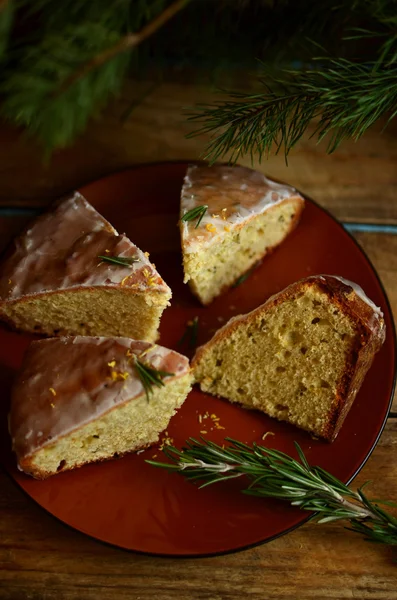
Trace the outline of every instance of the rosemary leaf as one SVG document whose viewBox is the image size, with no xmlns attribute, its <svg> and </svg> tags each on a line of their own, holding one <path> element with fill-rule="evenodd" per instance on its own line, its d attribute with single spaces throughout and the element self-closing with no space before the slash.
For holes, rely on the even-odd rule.
<svg viewBox="0 0 397 600">
<path fill-rule="evenodd" d="M 232 288 L 236 288 L 238 287 L 248 279 L 258 266 L 259 262 L 257 262 L 253 267 L 244 273 L 236 280 L 232 286 Z"/>
<path fill-rule="evenodd" d="M 181 217 L 181 221 L 184 222 L 188 222 L 193 221 L 198 218 L 195 228 L 198 228 L 205 214 L 208 209 L 208 205 L 202 205 L 197 207 L 196 207 L 187 212 Z"/>
<path fill-rule="evenodd" d="M 310 466 L 299 445 L 295 444 L 299 461 L 282 452 L 256 444 L 251 446 L 230 438 L 225 438 L 231 446 L 224 448 L 213 442 L 204 439 L 198 440 L 191 438 L 186 441 L 186 446 L 180 450 L 168 445 L 163 451 L 171 463 L 164 463 L 151 460 L 145 461 L 154 466 L 181 472 L 186 478 L 200 483 L 200 488 L 209 485 L 242 476 L 248 477 L 248 486 L 242 490 L 245 494 L 288 501 L 293 506 L 315 513 L 318 522 L 323 524 L 339 520 L 347 520 L 350 524 L 349 530 L 362 534 L 370 541 L 392 545 L 397 545 L 397 519 L 379 507 L 377 503 L 388 504 L 385 502 L 369 500 L 360 488 L 355 492 L 322 468 Z"/>
<path fill-rule="evenodd" d="M 134 263 L 139 261 L 140 259 L 136 257 L 127 257 L 115 256 L 103 255 L 99 255 L 98 258 L 103 262 L 107 262 L 120 266 L 130 266 Z"/>
<path fill-rule="evenodd" d="M 149 402 L 150 396 L 153 392 L 153 386 L 159 387 L 164 386 L 163 378 L 169 376 L 173 376 L 176 374 L 164 371 L 158 370 L 139 360 L 139 358 L 135 358 L 135 367 L 138 375 L 144 388 L 147 400 Z"/>
<path fill-rule="evenodd" d="M 196 347 L 197 343 L 198 331 L 199 321 L 199 317 L 195 316 L 192 320 L 187 323 L 185 331 L 179 341 L 177 342 L 178 346 L 182 345 L 186 343 L 188 347 L 192 349 Z"/>
</svg>

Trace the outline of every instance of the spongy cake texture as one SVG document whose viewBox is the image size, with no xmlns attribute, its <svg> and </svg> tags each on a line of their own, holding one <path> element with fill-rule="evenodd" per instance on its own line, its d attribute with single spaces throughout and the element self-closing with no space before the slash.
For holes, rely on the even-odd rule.
<svg viewBox="0 0 397 600">
<path fill-rule="evenodd" d="M 123 336 L 152 341 L 156 339 L 161 315 L 171 296 L 171 292 L 145 254 L 124 235 L 120 235 L 80 194 L 75 193 L 54 206 L 32 224 L 15 240 L 13 249 L 0 267 L 0 317 L 17 329 L 51 336 L 79 334 L 84 335 Z M 101 256 L 122 259 L 123 264 L 102 260 Z"/>
<path fill-rule="evenodd" d="M 331 442 L 336 436 L 360 386 L 376 352 L 384 342 L 385 330 L 382 314 L 355 285 L 330 276 L 318 276 L 297 282 L 249 314 L 233 319 L 217 332 L 212 340 L 198 350 L 193 361 L 194 375 L 203 390 L 241 404 L 248 408 L 258 409 L 277 419 L 287 421 Z"/>
<path fill-rule="evenodd" d="M 237 279 L 282 242 L 297 224 L 304 206 L 304 200 L 293 188 L 273 182 L 260 173 L 244 167 L 215 166 L 211 167 L 192 165 L 188 169 L 182 190 L 181 201 L 181 218 L 189 211 L 200 206 L 209 206 L 197 228 L 197 220 L 185 222 L 181 220 L 181 235 L 185 278 L 194 293 L 204 305 L 210 303 L 213 299 L 235 283 Z"/>
<path fill-rule="evenodd" d="M 161 432 L 166 429 L 171 417 L 184 401 L 191 387 L 192 377 L 187 358 L 163 347 L 125 338 L 79 337 L 45 339 L 31 343 L 13 391 L 9 423 L 13 446 L 21 469 L 37 478 L 45 478 L 58 472 L 75 468 L 87 463 L 107 459 L 149 446 L 157 441 Z M 169 374 L 162 379 L 164 386 L 153 386 L 153 393 L 147 396 L 135 366 L 137 357 L 146 365 Z"/>
</svg>

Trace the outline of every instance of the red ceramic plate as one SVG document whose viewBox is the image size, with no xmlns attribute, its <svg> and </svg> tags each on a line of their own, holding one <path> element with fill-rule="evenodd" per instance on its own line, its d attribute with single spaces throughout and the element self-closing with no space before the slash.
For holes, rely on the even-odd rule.
<svg viewBox="0 0 397 600">
<path fill-rule="evenodd" d="M 201 307 L 183 283 L 177 224 L 180 188 L 186 167 L 185 162 L 142 166 L 103 179 L 81 188 L 81 192 L 119 231 L 124 232 L 142 249 L 149 252 L 158 269 L 173 290 L 172 306 L 165 311 L 161 325 L 161 344 L 176 349 L 189 319 L 198 316 L 200 320 L 199 343 L 205 342 L 220 325 L 234 315 L 249 311 L 292 282 L 312 274 L 337 274 L 357 282 L 384 311 L 388 335 L 382 350 L 377 356 L 336 441 L 331 444 L 313 439 L 303 431 L 212 397 L 194 389 L 167 429 L 176 446 L 181 446 L 187 437 L 203 435 L 221 444 L 225 435 L 247 442 L 260 441 L 264 432 L 274 432 L 265 441 L 270 446 L 294 455 L 294 440 L 301 445 L 310 463 L 320 465 L 346 482 L 351 480 L 364 464 L 375 445 L 386 420 L 393 392 L 395 357 L 394 327 L 388 302 L 375 271 L 361 249 L 336 220 L 313 202 L 308 201 L 300 224 L 296 230 L 244 283 L 218 299 L 208 308 Z M 289 531 L 308 519 L 308 515 L 284 503 L 251 498 L 239 493 L 239 482 L 229 482 L 200 490 L 180 476 L 149 466 L 144 459 L 163 456 L 158 447 L 114 461 L 90 466 L 56 476 L 44 482 L 34 480 L 17 471 L 5 427 L 10 383 L 29 341 L 29 337 L 1 329 L 0 334 L 0 374 L 3 393 L 2 428 L 2 458 L 10 475 L 27 494 L 50 513 L 68 525 L 97 539 L 130 550 L 166 556 L 201 556 L 229 552 L 267 541 Z M 207 412 L 218 416 L 223 430 L 211 430 L 211 418 L 198 419 Z"/>
</svg>

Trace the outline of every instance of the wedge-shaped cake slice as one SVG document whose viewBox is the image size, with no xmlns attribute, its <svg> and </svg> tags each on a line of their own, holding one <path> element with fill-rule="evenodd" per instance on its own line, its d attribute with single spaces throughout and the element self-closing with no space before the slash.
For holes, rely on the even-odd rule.
<svg viewBox="0 0 397 600">
<path fill-rule="evenodd" d="M 58 472 L 76 468 L 90 462 L 103 460 L 148 447 L 157 441 L 161 432 L 166 429 L 172 416 L 183 403 L 191 388 L 192 378 L 187 358 L 163 347 L 126 338 L 78 337 L 44 339 L 30 344 L 13 391 L 9 421 L 9 428 L 20 469 L 42 480 Z M 147 387 L 148 370 L 158 384 Z"/>
<path fill-rule="evenodd" d="M 273 182 L 260 173 L 248 168 L 239 166 L 205 166 L 193 165 L 188 168 L 182 188 L 180 222 L 184 272 L 184 281 L 189 283 L 192 291 L 204 305 L 210 303 L 213 299 L 235 283 L 237 279 L 254 265 L 258 261 L 280 244 L 297 225 L 304 206 L 304 199 L 291 187 Z M 200 207 L 208 207 L 200 221 Z"/>
<path fill-rule="evenodd" d="M 382 313 L 356 284 L 336 277 L 322 275 L 305 279 L 293 284 L 247 315 L 232 318 L 207 344 L 198 350 L 192 364 L 196 380 L 200 382 L 202 390 L 242 404 L 246 407 L 260 410 L 273 417 L 293 424 L 329 441 L 334 440 L 339 431 L 377 351 L 383 344 L 385 337 L 385 327 Z"/>
<path fill-rule="evenodd" d="M 30 225 L 14 242 L 14 248 L 0 268 L 0 317 L 17 329 L 49 335 L 70 334 L 124 336 L 153 341 L 156 337 L 161 315 L 171 296 L 171 291 L 143 252 L 136 247 L 125 235 L 121 235 L 77 192 L 56 205 Z"/>
</svg>

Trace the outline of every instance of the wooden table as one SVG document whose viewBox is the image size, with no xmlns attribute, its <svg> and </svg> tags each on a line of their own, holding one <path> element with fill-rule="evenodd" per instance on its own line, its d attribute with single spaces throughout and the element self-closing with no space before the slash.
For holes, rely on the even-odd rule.
<svg viewBox="0 0 397 600">
<path fill-rule="evenodd" d="M 0 470 L 0 600 L 71 600 L 160 599 L 164 600 L 285 599 L 397 599 L 397 565 L 391 549 L 371 544 L 337 524 L 323 525 L 309 524 L 269 544 L 237 554 L 215 558 L 183 560 L 145 557 L 105 546 L 67 528 L 45 513 L 19 491 Z M 126 89 L 121 98 L 110 107 L 102 119 L 91 124 L 87 132 L 72 149 L 56 153 L 49 165 L 43 167 L 38 147 L 4 125 L 0 132 L 0 248 L 25 223 L 33 207 L 42 206 L 61 193 L 103 175 L 138 163 L 162 160 L 198 158 L 204 147 L 205 139 L 186 140 L 183 135 L 190 130 L 179 109 L 208 98 L 207 91 L 180 84 L 164 84 L 144 100 L 125 124 L 119 121 L 137 90 Z M 347 143 L 330 157 L 312 141 L 303 141 L 291 155 L 287 168 L 282 156 L 272 157 L 259 168 L 268 174 L 291 183 L 318 201 L 349 226 L 375 266 L 385 286 L 395 315 L 397 310 L 397 128 L 396 124 L 381 134 L 378 125 L 356 144 Z M 397 500 L 397 404 L 395 400 L 386 428 L 376 449 L 353 485 L 359 486 L 370 478 L 373 496 Z"/>
</svg>

